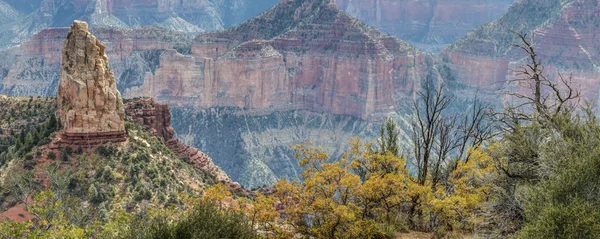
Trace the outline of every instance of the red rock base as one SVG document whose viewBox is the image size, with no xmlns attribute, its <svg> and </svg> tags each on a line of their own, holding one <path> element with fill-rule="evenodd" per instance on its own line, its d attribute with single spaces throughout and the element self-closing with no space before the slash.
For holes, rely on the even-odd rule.
<svg viewBox="0 0 600 239">
<path fill-rule="evenodd" d="M 69 146 L 74 147 L 72 146 L 78 147 L 79 146 L 88 148 L 106 143 L 119 143 L 127 141 L 127 133 L 124 131 L 118 131 L 116 132 L 88 133 L 77 133 L 59 132 L 56 138 L 50 145 L 49 149 L 55 149 L 64 147 Z"/>
</svg>

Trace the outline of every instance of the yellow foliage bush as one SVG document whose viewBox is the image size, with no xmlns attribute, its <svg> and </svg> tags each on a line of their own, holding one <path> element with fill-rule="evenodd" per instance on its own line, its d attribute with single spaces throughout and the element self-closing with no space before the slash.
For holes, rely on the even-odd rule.
<svg viewBox="0 0 600 239">
<path fill-rule="evenodd" d="M 350 141 L 350 149 L 339 162 L 329 162 L 329 155 L 321 149 L 312 147 L 310 143 L 293 147 L 299 162 L 303 168 L 302 182 L 281 180 L 275 185 L 276 191 L 273 201 L 281 204 L 286 225 L 295 233 L 316 238 L 393 238 L 393 231 L 404 230 L 409 224 L 414 228 L 423 228 L 462 231 L 472 231 L 478 210 L 489 197 L 489 189 L 485 178 L 495 171 L 490 157 L 482 148 L 476 148 L 469 151 L 469 160 L 458 161 L 445 180 L 434 185 L 430 178 L 424 184 L 418 183 L 416 178 L 408 172 L 406 159 L 389 153 L 383 154 L 374 151 L 371 144 L 364 144 L 356 138 Z M 259 197 L 264 202 L 265 198 Z M 389 228 L 394 228 L 390 233 Z"/>
</svg>

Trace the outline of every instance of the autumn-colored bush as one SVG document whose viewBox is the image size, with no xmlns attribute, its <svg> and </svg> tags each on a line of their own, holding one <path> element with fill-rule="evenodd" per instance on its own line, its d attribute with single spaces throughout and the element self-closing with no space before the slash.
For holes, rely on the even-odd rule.
<svg viewBox="0 0 600 239">
<path fill-rule="evenodd" d="M 488 199 L 489 191 L 485 178 L 494 172 L 491 159 L 485 151 L 479 148 L 472 149 L 470 160 L 466 162 L 461 161 L 450 171 L 446 180 L 433 188 L 430 177 L 423 186 L 417 178 L 408 172 L 406 160 L 389 152 L 382 154 L 374 151 L 371 144 L 362 144 L 358 138 L 350 141 L 351 149 L 341 161 L 331 162 L 328 154 L 307 144 L 294 147 L 299 163 L 303 167 L 302 182 L 281 180 L 275 185 L 276 191 L 274 198 L 282 205 L 281 210 L 285 220 L 282 224 L 294 233 L 315 238 L 395 238 L 395 232 L 405 230 L 410 227 L 414 229 L 430 228 L 452 231 L 472 231 L 477 220 L 476 213 L 482 208 L 482 203 Z M 420 224 L 414 226 L 415 221 Z"/>
</svg>

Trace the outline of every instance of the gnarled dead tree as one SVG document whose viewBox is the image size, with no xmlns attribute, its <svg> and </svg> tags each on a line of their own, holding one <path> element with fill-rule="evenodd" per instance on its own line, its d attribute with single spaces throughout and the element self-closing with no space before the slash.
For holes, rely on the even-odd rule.
<svg viewBox="0 0 600 239">
<path fill-rule="evenodd" d="M 543 125 L 553 124 L 556 117 L 570 115 L 574 111 L 580 102 L 581 93 L 573 87 L 572 76 L 565 78 L 559 71 L 557 83 L 548 79 L 544 72 L 544 67 L 541 63 L 535 50 L 534 45 L 528 38 L 526 34 L 512 32 L 518 36 L 520 42 L 512 45 L 515 47 L 523 50 L 527 55 L 528 59 L 528 63 L 515 71 L 517 78 L 508 82 L 520 88 L 529 91 L 522 94 L 519 90 L 512 92 L 508 91 L 504 93 L 511 98 L 516 99 L 517 103 L 505 105 L 501 121 L 510 125 L 518 124 L 522 122 L 531 122 L 535 121 Z"/>
</svg>

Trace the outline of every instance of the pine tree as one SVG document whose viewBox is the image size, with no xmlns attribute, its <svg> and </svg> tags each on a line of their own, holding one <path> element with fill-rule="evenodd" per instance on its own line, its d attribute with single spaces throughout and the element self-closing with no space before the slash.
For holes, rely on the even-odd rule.
<svg viewBox="0 0 600 239">
<path fill-rule="evenodd" d="M 397 125 L 393 119 L 387 116 L 385 123 L 381 126 L 380 131 L 379 146 L 378 153 L 383 155 L 388 153 L 388 152 L 395 156 L 399 156 L 400 152 L 398 142 L 399 131 L 397 129 Z"/>
<path fill-rule="evenodd" d="M 69 160 L 68 154 L 66 150 L 64 148 L 61 153 L 61 160 L 65 162 Z"/>
</svg>

